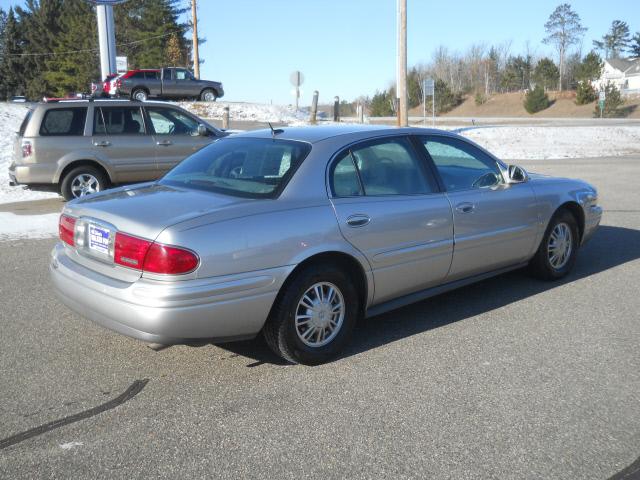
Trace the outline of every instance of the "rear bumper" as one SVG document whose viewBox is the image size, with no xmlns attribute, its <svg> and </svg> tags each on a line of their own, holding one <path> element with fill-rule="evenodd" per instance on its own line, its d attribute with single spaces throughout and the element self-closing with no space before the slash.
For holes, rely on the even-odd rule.
<svg viewBox="0 0 640 480">
<path fill-rule="evenodd" d="M 291 268 L 285 267 L 244 274 L 206 279 L 165 282 L 154 281 L 142 278 L 132 283 L 120 281 L 100 274 L 74 262 L 66 255 L 64 246 L 59 244 L 53 249 L 50 267 L 50 276 L 56 292 L 62 301 L 72 310 L 106 328 L 143 341 L 167 344 L 184 343 L 201 340 L 224 342 L 254 337 L 261 329 L 266 320 L 279 288 Z"/>
<path fill-rule="evenodd" d="M 12 164 L 9 168 L 9 174 L 10 182 L 15 185 L 22 184 L 53 184 L 57 169 L 57 164 L 33 163 L 34 164 L 20 165 Z"/>
</svg>

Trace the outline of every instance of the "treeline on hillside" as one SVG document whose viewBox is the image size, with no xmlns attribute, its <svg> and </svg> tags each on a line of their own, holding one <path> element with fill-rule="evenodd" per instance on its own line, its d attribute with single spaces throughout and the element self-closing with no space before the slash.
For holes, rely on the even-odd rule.
<svg viewBox="0 0 640 480">
<path fill-rule="evenodd" d="M 100 79 L 97 25 L 95 8 L 84 0 L 26 0 L 23 6 L 11 8 L 6 13 L 0 9 L 0 100 L 16 95 L 25 95 L 32 100 L 46 96 L 63 96 L 71 92 L 88 92 L 90 82 Z M 184 36 L 190 25 L 180 22 L 180 16 L 185 10 L 179 0 L 130 0 L 114 7 L 117 53 L 128 57 L 129 68 L 146 68 L 166 65 L 185 66 L 189 64 L 190 45 Z"/>
<path fill-rule="evenodd" d="M 407 90 L 410 109 L 422 104 L 424 79 L 429 78 L 435 79 L 435 108 L 438 113 L 449 111 L 463 101 L 464 95 L 472 95 L 477 105 L 484 104 L 492 94 L 539 89 L 526 107 L 536 111 L 550 105 L 546 90 L 577 90 L 576 103 L 585 104 L 597 100 L 597 93 L 591 83 L 600 77 L 604 63 L 603 58 L 619 58 L 625 55 L 636 57 L 640 56 L 640 31 L 631 37 L 628 24 L 620 20 L 613 21 L 610 29 L 601 39 L 593 42 L 593 50 L 586 55 L 582 54 L 582 39 L 587 29 L 582 25 L 579 15 L 566 3 L 558 6 L 552 13 L 544 26 L 546 34 L 544 43 L 552 46 L 558 56 L 554 58 L 538 55 L 528 44 L 524 52 L 516 54 L 511 53 L 511 42 L 489 46 L 482 44 L 471 45 L 464 53 L 455 52 L 442 45 L 436 49 L 430 62 L 416 65 L 409 69 Z M 360 98 L 362 102 L 367 103 L 371 116 L 389 116 L 395 114 L 395 85 L 384 90 L 378 91 L 370 98 Z M 431 97 L 427 97 L 427 110 L 432 111 Z"/>
</svg>

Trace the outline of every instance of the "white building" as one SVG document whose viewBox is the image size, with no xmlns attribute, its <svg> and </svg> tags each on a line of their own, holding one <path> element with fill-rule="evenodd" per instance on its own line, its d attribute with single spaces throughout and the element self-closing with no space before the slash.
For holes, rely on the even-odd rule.
<svg viewBox="0 0 640 480">
<path fill-rule="evenodd" d="M 633 91 L 640 91 L 640 58 L 630 59 L 619 59 L 608 59 L 604 61 L 604 66 L 602 74 L 600 78 L 594 82 L 595 89 L 601 89 L 609 82 L 614 83 L 616 87 L 622 91 L 628 90 Z"/>
</svg>

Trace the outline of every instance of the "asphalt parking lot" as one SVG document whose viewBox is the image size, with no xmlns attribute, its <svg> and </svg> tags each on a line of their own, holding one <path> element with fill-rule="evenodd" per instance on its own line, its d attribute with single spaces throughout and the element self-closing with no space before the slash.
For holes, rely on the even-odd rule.
<svg viewBox="0 0 640 480">
<path fill-rule="evenodd" d="M 56 300 L 47 279 L 48 256 L 55 240 L 25 240 L 0 242 L 0 478 L 368 478 L 570 478 L 583 479 L 636 478 L 640 470 L 640 211 L 640 157 L 530 161 L 521 164 L 532 171 L 583 178 L 598 186 L 605 213 L 600 231 L 580 253 L 574 273 L 559 283 L 543 283 L 517 271 L 362 322 L 347 353 L 331 364 L 311 368 L 286 365 L 271 353 L 261 339 L 231 345 L 177 346 L 155 352 L 140 342 L 103 330 L 69 311 Z"/>
</svg>

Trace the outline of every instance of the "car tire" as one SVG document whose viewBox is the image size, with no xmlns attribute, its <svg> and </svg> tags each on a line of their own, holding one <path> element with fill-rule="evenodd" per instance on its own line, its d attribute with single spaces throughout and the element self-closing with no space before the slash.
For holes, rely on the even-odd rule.
<svg viewBox="0 0 640 480">
<path fill-rule="evenodd" d="M 135 100 L 143 102 L 147 100 L 148 96 L 147 92 L 143 89 L 137 89 L 132 92 L 131 97 L 134 101 Z"/>
<path fill-rule="evenodd" d="M 560 210 L 551 219 L 536 253 L 529 264 L 529 270 L 534 277 L 544 280 L 556 280 L 564 277 L 571 271 L 575 263 L 579 244 L 579 231 L 576 219 L 573 214 L 566 210 Z"/>
<path fill-rule="evenodd" d="M 214 90 L 210 89 L 206 89 L 201 92 L 200 98 L 202 100 L 200 101 L 215 102 L 217 98 L 216 92 Z"/>
<path fill-rule="evenodd" d="M 105 174 L 99 168 L 88 165 L 74 168 L 65 175 L 60 185 L 60 194 L 68 201 L 101 191 L 108 187 L 108 180 Z"/>
<path fill-rule="evenodd" d="M 275 353 L 290 362 L 308 365 L 317 365 L 326 362 L 339 354 L 347 343 L 360 314 L 360 298 L 352 282 L 340 268 L 332 264 L 314 264 L 296 273 L 294 277 L 286 282 L 278 296 L 263 330 L 263 334 L 268 345 Z"/>
</svg>

